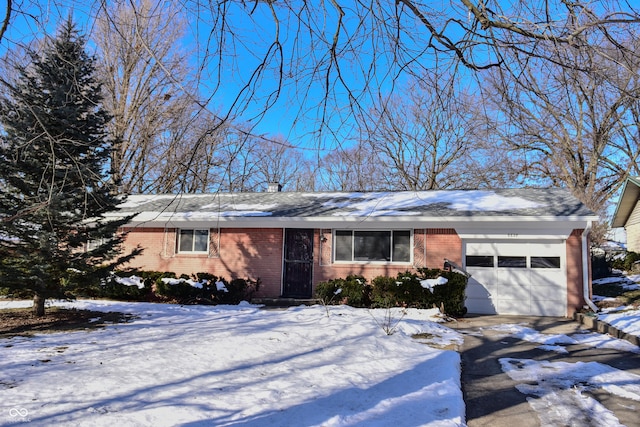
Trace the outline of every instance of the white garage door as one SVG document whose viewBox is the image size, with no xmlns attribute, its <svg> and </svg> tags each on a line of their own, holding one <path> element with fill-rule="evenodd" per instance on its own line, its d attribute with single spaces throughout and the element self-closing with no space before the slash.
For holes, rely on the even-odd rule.
<svg viewBox="0 0 640 427">
<path fill-rule="evenodd" d="M 566 249 L 563 241 L 538 241 L 478 242 L 470 241 L 465 244 L 465 268 L 471 275 L 467 287 L 465 303 L 469 313 L 490 314 L 505 314 L 555 316 L 565 316 L 567 303 L 566 272 Z"/>
</svg>

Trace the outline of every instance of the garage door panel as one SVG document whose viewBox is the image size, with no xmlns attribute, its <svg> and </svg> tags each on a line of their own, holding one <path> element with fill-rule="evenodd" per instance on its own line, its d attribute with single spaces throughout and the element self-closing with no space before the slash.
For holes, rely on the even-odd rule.
<svg viewBox="0 0 640 427">
<path fill-rule="evenodd" d="M 539 270 L 531 269 L 531 275 L 530 282 L 533 287 L 545 287 L 552 286 L 556 288 L 556 290 L 562 291 L 563 286 L 562 286 L 566 279 L 563 271 L 559 269 L 554 271 L 543 270 Z"/>
<path fill-rule="evenodd" d="M 555 304 L 550 304 L 549 301 L 531 301 L 531 315 L 548 316 L 561 317 L 566 316 L 566 300 Z"/>
<path fill-rule="evenodd" d="M 470 313 L 483 314 L 498 314 L 497 310 L 493 303 L 490 299 L 482 298 L 472 298 L 468 297 L 465 302 L 465 305 Z"/>
<path fill-rule="evenodd" d="M 526 283 L 519 282 L 521 283 L 501 283 L 498 290 L 497 299 L 507 299 L 511 300 L 513 299 L 522 301 L 530 299 L 531 290 L 529 285 Z"/>
<path fill-rule="evenodd" d="M 565 246 L 563 241 L 559 240 L 560 241 L 547 242 L 543 242 L 530 244 L 530 246 L 534 246 L 539 255 L 548 256 L 557 256 L 564 257 L 566 250 Z"/>
<path fill-rule="evenodd" d="M 566 292 L 562 292 L 562 290 L 559 290 L 557 284 L 539 284 L 531 287 L 534 288 L 534 292 L 531 293 L 531 299 L 534 300 L 543 301 L 547 300 L 554 301 L 566 301 Z"/>
<path fill-rule="evenodd" d="M 502 269 L 498 268 L 497 270 L 498 284 L 507 283 L 529 283 L 531 274 L 529 269 Z"/>
<path fill-rule="evenodd" d="M 477 297 L 480 292 L 483 297 L 489 296 L 496 293 L 498 288 L 495 275 L 492 271 L 489 271 L 485 270 L 478 272 L 467 270 L 472 276 L 468 279 L 467 290 L 473 292 Z M 469 296 L 469 293 L 466 294 Z"/>
<path fill-rule="evenodd" d="M 466 292 L 467 297 L 480 298 L 489 298 L 497 294 L 497 287 L 493 286 L 488 286 L 478 283 L 474 283 L 468 282 Z"/>
<path fill-rule="evenodd" d="M 565 267 L 566 247 L 562 240 L 556 241 L 516 241 L 487 243 L 483 242 L 468 242 L 465 246 L 465 255 L 473 255 L 477 257 L 494 257 L 493 266 L 466 268 L 471 275 L 467 291 L 467 307 L 470 313 L 487 313 L 492 309 L 499 314 L 510 314 L 556 316 L 566 316 L 566 271 Z"/>
<path fill-rule="evenodd" d="M 528 300 L 504 299 L 499 299 L 497 303 L 497 310 L 499 314 L 524 314 L 528 315 L 531 314 L 531 310 Z"/>
</svg>

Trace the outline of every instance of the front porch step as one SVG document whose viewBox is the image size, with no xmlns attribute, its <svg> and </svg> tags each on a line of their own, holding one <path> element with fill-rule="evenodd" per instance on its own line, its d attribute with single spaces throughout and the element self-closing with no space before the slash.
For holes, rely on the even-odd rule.
<svg viewBox="0 0 640 427">
<path fill-rule="evenodd" d="M 304 305 L 313 305 L 320 304 L 320 299 L 312 299 L 284 298 L 280 297 L 278 298 L 252 298 L 251 302 L 252 304 L 263 305 L 267 307 L 290 307 Z"/>
</svg>

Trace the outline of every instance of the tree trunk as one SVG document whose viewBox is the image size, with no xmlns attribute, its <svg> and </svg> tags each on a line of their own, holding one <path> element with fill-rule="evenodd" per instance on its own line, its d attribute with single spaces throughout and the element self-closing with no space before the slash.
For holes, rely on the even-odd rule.
<svg viewBox="0 0 640 427">
<path fill-rule="evenodd" d="M 37 317 L 41 317 L 45 315 L 45 303 L 46 299 L 44 297 L 39 294 L 35 294 L 34 296 L 33 305 L 33 312 L 32 310 L 33 315 Z"/>
</svg>

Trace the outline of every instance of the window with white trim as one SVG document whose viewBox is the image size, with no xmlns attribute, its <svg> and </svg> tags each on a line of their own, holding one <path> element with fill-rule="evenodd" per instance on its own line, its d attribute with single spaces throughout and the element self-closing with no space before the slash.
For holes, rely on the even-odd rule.
<svg viewBox="0 0 640 427">
<path fill-rule="evenodd" d="M 187 252 L 196 253 L 208 253 L 209 237 L 209 229 L 180 229 L 178 239 L 178 252 L 183 253 Z"/>
<path fill-rule="evenodd" d="M 338 262 L 382 262 L 405 263 L 411 262 L 411 230 L 336 230 L 334 241 L 334 259 Z"/>
</svg>

